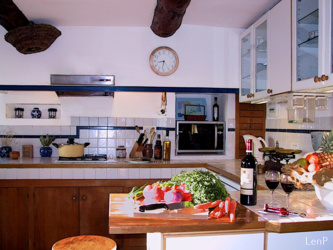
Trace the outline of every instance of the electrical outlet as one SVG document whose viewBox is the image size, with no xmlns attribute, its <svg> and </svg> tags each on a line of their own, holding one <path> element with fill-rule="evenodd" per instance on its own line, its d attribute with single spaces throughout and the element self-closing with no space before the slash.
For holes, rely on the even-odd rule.
<svg viewBox="0 0 333 250">
<path fill-rule="evenodd" d="M 291 149 L 299 149 L 299 143 L 293 142 L 295 143 L 292 143 L 291 147 L 293 148 Z"/>
</svg>

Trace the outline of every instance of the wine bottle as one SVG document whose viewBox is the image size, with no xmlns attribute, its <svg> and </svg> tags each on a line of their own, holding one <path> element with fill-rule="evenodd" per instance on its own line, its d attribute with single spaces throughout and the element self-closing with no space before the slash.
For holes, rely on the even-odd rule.
<svg viewBox="0 0 333 250">
<path fill-rule="evenodd" d="M 218 121 L 219 119 L 219 106 L 217 102 L 217 97 L 214 98 L 213 113 L 213 121 Z"/>
<path fill-rule="evenodd" d="M 160 138 L 160 134 L 158 134 L 157 137 L 156 142 L 154 148 L 154 159 L 162 159 L 162 146 Z"/>
<path fill-rule="evenodd" d="M 241 164 L 241 172 L 240 177 L 241 175 L 240 190 L 240 203 L 243 205 L 250 205 L 248 206 L 256 205 L 257 201 L 257 161 L 255 157 L 253 155 L 253 143 L 251 139 L 247 140 L 246 141 L 246 156 L 242 159 Z"/>
<path fill-rule="evenodd" d="M 170 157 L 171 149 L 171 141 L 169 139 L 169 131 L 166 131 L 166 138 L 163 143 L 163 160 L 166 161 L 170 161 L 171 155 Z"/>
</svg>

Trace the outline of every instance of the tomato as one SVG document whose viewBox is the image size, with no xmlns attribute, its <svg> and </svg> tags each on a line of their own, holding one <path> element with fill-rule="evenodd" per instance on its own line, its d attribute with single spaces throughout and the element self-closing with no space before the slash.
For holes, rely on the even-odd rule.
<svg viewBox="0 0 333 250">
<path fill-rule="evenodd" d="M 314 154 L 311 154 L 307 156 L 306 159 L 310 164 L 318 164 L 319 160 L 318 156 Z"/>
</svg>

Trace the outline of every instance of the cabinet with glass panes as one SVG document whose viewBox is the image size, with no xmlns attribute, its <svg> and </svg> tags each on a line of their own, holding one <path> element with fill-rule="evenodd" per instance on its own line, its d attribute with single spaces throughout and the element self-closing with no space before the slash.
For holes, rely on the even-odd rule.
<svg viewBox="0 0 333 250">
<path fill-rule="evenodd" d="M 241 47 L 241 66 L 240 89 L 239 100 L 242 102 L 246 101 L 250 101 L 267 95 L 267 26 L 267 15 L 265 15 L 261 18 L 241 35 L 240 39 Z"/>
<path fill-rule="evenodd" d="M 333 85 L 332 76 L 333 71 L 332 62 L 332 7 L 333 0 L 293 0 L 292 4 L 293 18 L 293 91 L 299 91 L 313 89 L 319 91 L 326 90 L 324 89 Z"/>
</svg>

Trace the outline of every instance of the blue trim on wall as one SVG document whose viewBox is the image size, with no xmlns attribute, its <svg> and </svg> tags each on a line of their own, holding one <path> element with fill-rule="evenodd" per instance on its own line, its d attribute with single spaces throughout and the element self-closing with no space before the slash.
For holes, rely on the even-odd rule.
<svg viewBox="0 0 333 250">
<path fill-rule="evenodd" d="M 72 138 L 80 138 L 80 131 L 81 129 L 94 130 L 135 130 L 135 127 L 133 126 L 127 126 L 129 127 L 123 126 L 76 126 L 76 134 L 74 135 L 51 135 L 57 138 L 63 139 Z M 27 138 L 25 139 L 32 138 L 40 138 L 40 135 L 13 135 L 14 138 Z M 175 128 L 161 127 L 156 127 L 157 132 L 158 131 L 162 131 L 164 130 L 167 131 L 175 131 Z M 143 127 L 139 127 L 141 131 L 142 129 L 143 131 Z M 0 135 L 0 137 L 5 137 L 5 135 Z"/>
<path fill-rule="evenodd" d="M 197 88 L 189 87 L 153 87 L 131 86 L 86 86 L 74 86 L 42 85 L 0 85 L 0 90 L 5 91 L 75 91 L 84 92 L 88 91 L 116 92 L 114 91 L 125 92 L 166 92 L 189 93 L 239 93 L 239 88 L 209 88 L 195 87 Z"/>
<path fill-rule="evenodd" d="M 312 132 L 330 132 L 330 130 L 318 130 L 302 129 L 266 129 L 266 132 L 274 132 L 291 133 L 299 133 L 310 134 Z"/>
</svg>

